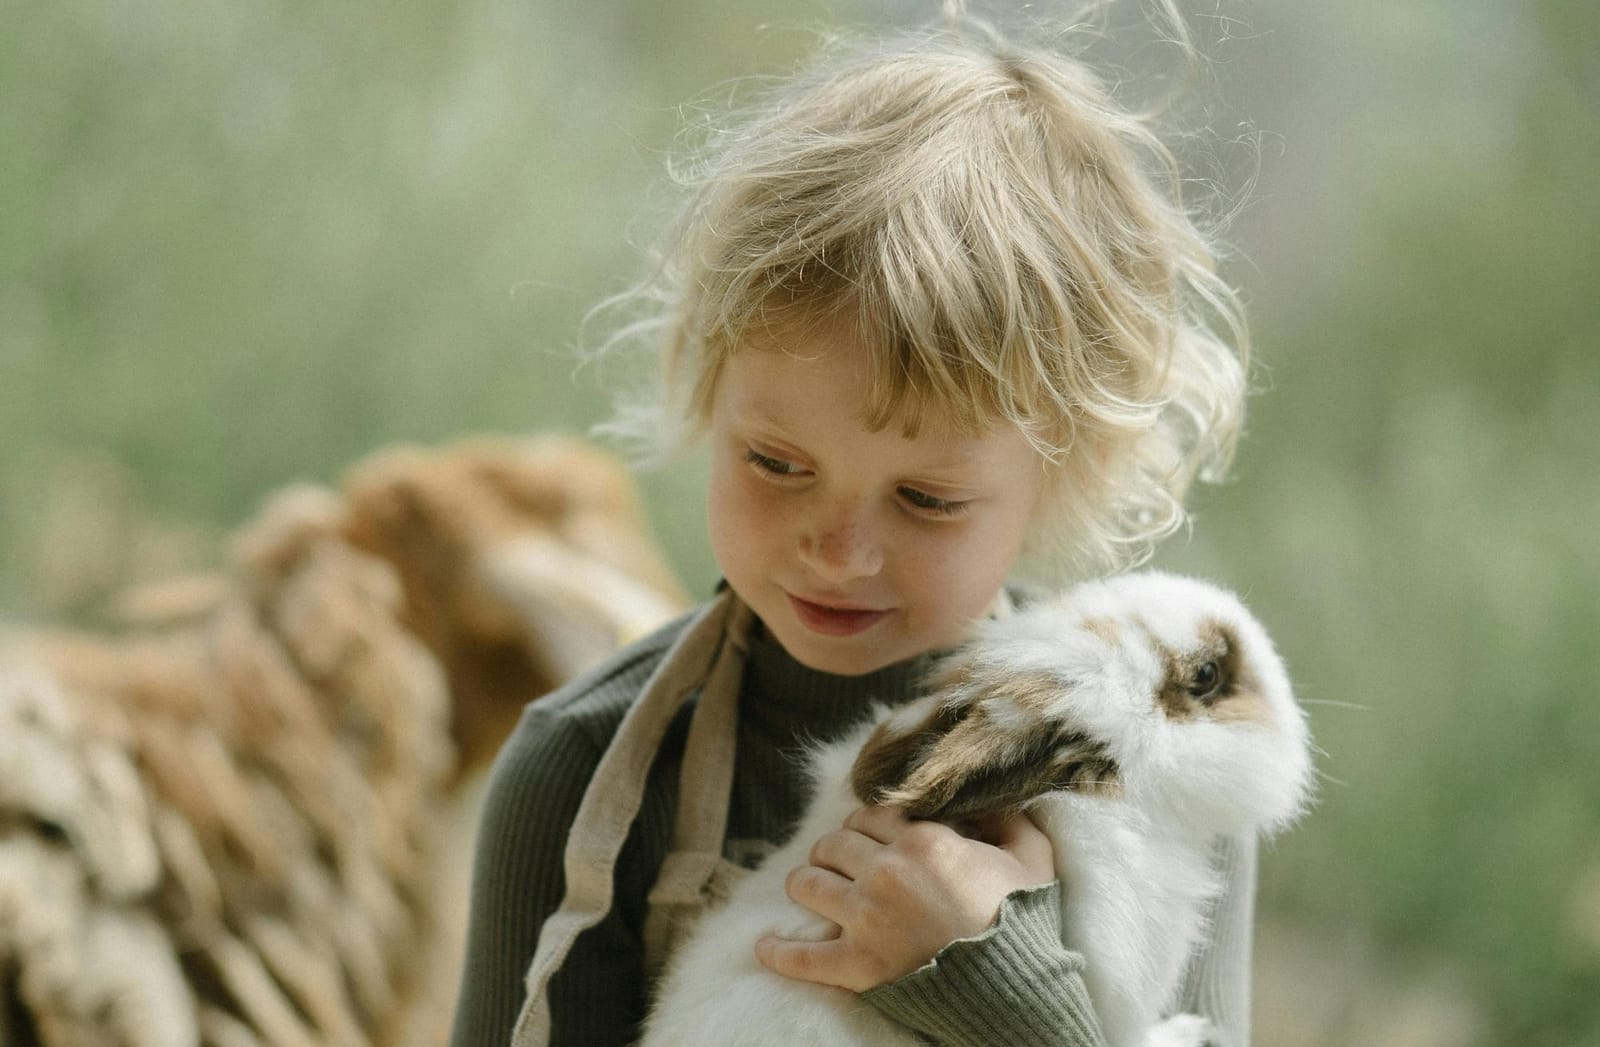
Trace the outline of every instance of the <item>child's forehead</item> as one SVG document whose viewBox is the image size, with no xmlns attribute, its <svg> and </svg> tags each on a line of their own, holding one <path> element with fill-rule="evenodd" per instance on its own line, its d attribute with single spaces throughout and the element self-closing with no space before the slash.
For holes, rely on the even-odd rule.
<svg viewBox="0 0 1600 1047">
<path fill-rule="evenodd" d="M 982 464 L 998 444 L 1021 438 L 1010 423 L 971 433 L 954 425 L 952 414 L 931 400 L 920 405 L 919 423 L 911 433 L 902 416 L 891 417 L 886 424 L 874 424 L 874 404 L 870 395 L 871 363 L 858 348 L 837 343 L 808 351 L 787 351 L 773 347 L 746 347 L 731 354 L 725 362 L 715 399 L 741 425 L 760 427 L 771 436 L 807 443 L 822 437 L 856 440 L 876 448 L 894 448 L 934 464 L 955 468 Z"/>
<path fill-rule="evenodd" d="M 913 373 L 917 367 L 886 338 L 863 337 L 859 321 L 847 314 L 836 314 L 808 322 L 789 322 L 764 326 L 743 336 L 726 355 L 723 366 L 736 359 L 744 361 L 741 371 L 749 392 L 763 394 L 776 415 L 793 406 L 803 392 L 820 391 L 831 400 L 848 395 L 850 403 L 859 405 L 859 422 L 872 432 L 890 428 L 915 437 L 927 429 L 940 438 L 981 437 L 996 426 L 979 405 L 954 403 L 927 388 L 931 383 Z"/>
</svg>

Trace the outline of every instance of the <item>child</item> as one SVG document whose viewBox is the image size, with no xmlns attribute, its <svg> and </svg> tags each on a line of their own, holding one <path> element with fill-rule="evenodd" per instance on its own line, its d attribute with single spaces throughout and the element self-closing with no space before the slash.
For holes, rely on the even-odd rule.
<svg viewBox="0 0 1600 1047">
<path fill-rule="evenodd" d="M 517 1043 L 622 1044 L 636 1039 L 650 991 L 646 954 L 671 937 L 653 911 L 715 891 L 718 877 L 752 864 L 793 826 L 806 799 L 793 753 L 808 740 L 837 736 L 875 703 L 909 700 L 930 653 L 958 644 L 968 623 L 997 606 L 1020 559 L 1063 574 L 1124 563 L 1182 524 L 1188 482 L 1224 468 L 1243 414 L 1243 344 L 1232 292 L 1214 273 L 1214 253 L 1176 202 L 1169 154 L 1071 57 L 1012 46 L 976 27 L 836 55 L 780 90 L 743 130 L 718 139 L 649 297 L 663 304 L 664 385 L 653 416 L 632 415 L 634 430 L 660 445 L 702 438 L 711 446 L 708 532 L 728 590 L 690 622 L 676 622 L 576 683 L 530 706 L 496 763 L 482 820 L 466 963 L 453 1042 L 460 1047 L 508 1043 L 522 1012 Z M 1072 943 L 1061 943 L 1050 843 L 1022 816 L 957 829 L 867 807 L 820 841 L 789 883 L 792 896 L 843 928 L 834 942 L 731 942 L 782 975 L 844 988 L 940 1043 L 1101 1043 Z M 1218 841 L 1217 858 L 1229 885 L 1178 1006 L 1209 1016 L 1230 1045 L 1246 1044 L 1255 841 Z M 677 677 L 701 700 L 665 714 L 623 804 L 622 738 Z M 716 870 L 671 887 L 699 808 L 711 809 Z M 728 765 L 719 772 L 696 739 L 726 691 Z M 593 818 L 612 817 L 616 865 L 588 840 Z M 523 976 L 540 950 L 529 1006 Z"/>
</svg>

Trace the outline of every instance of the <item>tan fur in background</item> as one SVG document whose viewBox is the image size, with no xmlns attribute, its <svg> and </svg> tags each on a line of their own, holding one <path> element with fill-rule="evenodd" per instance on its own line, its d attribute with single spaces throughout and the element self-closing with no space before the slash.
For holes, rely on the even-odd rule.
<svg viewBox="0 0 1600 1047">
<path fill-rule="evenodd" d="M 112 639 L 40 630 L 11 637 L 0 660 L 0 1045 L 415 1044 L 439 1042 L 448 1022 L 460 943 L 461 785 L 489 760 L 526 702 L 683 606 L 682 596 L 645 529 L 630 482 L 613 461 L 579 444 L 478 441 L 442 451 L 406 450 L 383 454 L 355 468 L 339 493 L 307 486 L 283 492 L 237 537 L 232 574 L 150 587 L 126 599 L 126 613 L 147 623 L 140 633 Z"/>
</svg>

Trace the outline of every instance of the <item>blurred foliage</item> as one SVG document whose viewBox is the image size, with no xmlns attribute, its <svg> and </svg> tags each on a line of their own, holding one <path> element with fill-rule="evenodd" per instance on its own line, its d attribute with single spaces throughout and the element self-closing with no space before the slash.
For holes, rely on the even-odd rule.
<svg viewBox="0 0 1600 1047">
<path fill-rule="evenodd" d="M 1362 920 L 1388 951 L 1445 953 L 1466 969 L 1473 997 L 1490 1008 L 1501 1044 L 1600 1044 L 1600 957 L 1595 870 L 1600 863 L 1600 652 L 1600 554 L 1591 532 L 1600 511 L 1600 209 L 1591 190 L 1600 148 L 1595 52 L 1572 43 L 1600 39 L 1600 8 L 1553 2 L 1519 8 L 1416 6 L 1322 13 L 1361 24 L 1361 37 L 1308 17 L 1274 35 L 1266 47 L 1353 102 L 1319 127 L 1283 113 L 1284 155 L 1307 149 L 1330 168 L 1310 175 L 1338 204 L 1314 225 L 1297 226 L 1304 243 L 1267 251 L 1314 261 L 1288 265 L 1296 284 L 1266 269 L 1245 281 L 1259 290 L 1256 332 L 1272 388 L 1257 401 L 1234 484 L 1208 496 L 1191 547 L 1170 557 L 1178 565 L 1210 568 L 1244 587 L 1275 629 L 1307 700 L 1311 706 L 1328 778 L 1308 829 L 1287 838 L 1265 867 L 1270 902 L 1331 921 Z M 1301 207 L 1304 187 L 1280 182 L 1280 209 Z M 1344 64 L 1349 80 L 1322 75 L 1329 61 Z"/>
<path fill-rule="evenodd" d="M 1592 534 L 1600 512 L 1600 199 L 1592 190 L 1600 157 L 1600 7 L 1586 0 L 1267 3 L 1193 6 L 1227 104 L 1211 111 L 1215 133 L 1255 143 L 1257 188 L 1230 235 L 1243 254 L 1233 276 L 1250 291 L 1262 385 L 1233 483 L 1202 493 L 1194 534 L 1158 560 L 1238 586 L 1274 628 L 1311 710 L 1327 777 L 1315 815 L 1267 854 L 1262 910 L 1312 929 L 1362 928 L 1386 963 L 1448 966 L 1487 1017 L 1482 1043 L 1600 1046 L 1600 548 Z M 326 479 L 375 446 L 471 431 L 582 429 L 604 410 L 592 374 L 575 374 L 569 352 L 586 308 L 633 277 L 657 209 L 651 190 L 687 101 L 729 77 L 783 70 L 813 39 L 803 25 L 904 18 L 907 3 L 837 9 L 764 0 L 657 5 L 540 0 L 413 4 L 62 3 L 12 6 L 0 53 L 0 615 L 42 617 L 81 609 L 39 599 L 41 531 L 90 556 L 111 539 L 92 528 L 63 537 L 49 492 L 64 448 L 111 451 L 158 518 L 216 530 L 243 519 L 264 492 L 298 477 Z M 686 578 L 703 592 L 715 575 L 701 536 L 698 465 L 646 478 L 658 523 Z"/>
<path fill-rule="evenodd" d="M 575 380 L 569 350 L 586 309 L 637 273 L 628 224 L 649 218 L 648 190 L 679 121 L 676 105 L 724 79 L 784 66 L 809 42 L 805 31 L 760 31 L 759 24 L 792 4 L 656 5 L 490 0 L 445 4 L 125 4 L 67 0 L 9 10 L 0 53 L 0 416 L 10 474 L 21 449 L 41 443 L 115 449 L 162 509 L 199 519 L 238 521 L 265 491 L 296 476 L 327 477 L 356 456 L 398 438 L 430 441 L 462 431 L 584 428 L 603 408 L 593 381 Z M 27 608 L 28 566 L 8 551 L 0 606 Z M 12 502 L 31 488 L 26 476 L 6 486 Z"/>
</svg>

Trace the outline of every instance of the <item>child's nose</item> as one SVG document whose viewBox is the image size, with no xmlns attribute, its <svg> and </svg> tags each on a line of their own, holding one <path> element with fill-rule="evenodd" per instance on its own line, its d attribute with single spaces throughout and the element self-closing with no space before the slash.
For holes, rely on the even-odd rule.
<svg viewBox="0 0 1600 1047">
<path fill-rule="evenodd" d="M 882 546 L 875 536 L 870 522 L 861 506 L 835 505 L 813 516 L 802 531 L 799 550 L 802 563 L 824 581 L 835 584 L 877 574 L 883 566 Z"/>
</svg>

